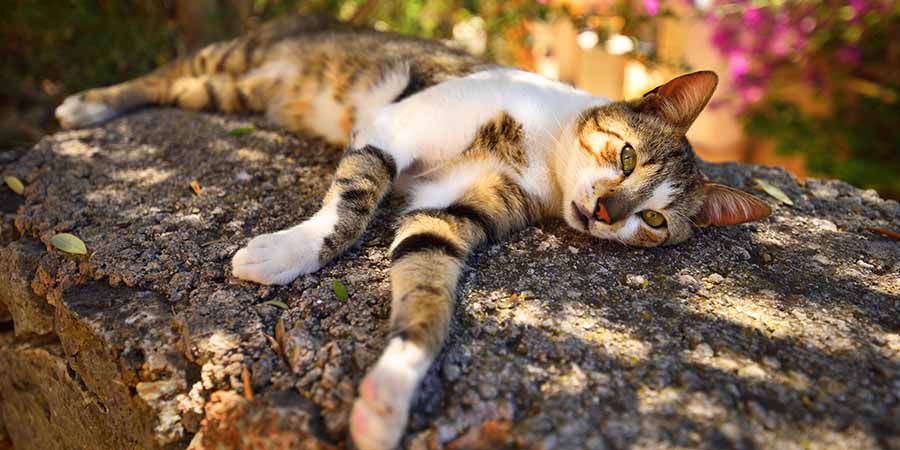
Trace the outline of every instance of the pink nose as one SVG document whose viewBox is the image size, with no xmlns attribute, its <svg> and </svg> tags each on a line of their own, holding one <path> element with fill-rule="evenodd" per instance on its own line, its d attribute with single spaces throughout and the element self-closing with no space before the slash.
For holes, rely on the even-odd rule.
<svg viewBox="0 0 900 450">
<path fill-rule="evenodd" d="M 601 199 L 598 199 L 594 213 L 595 218 L 607 224 L 611 224 L 612 222 L 607 210 Z"/>
</svg>

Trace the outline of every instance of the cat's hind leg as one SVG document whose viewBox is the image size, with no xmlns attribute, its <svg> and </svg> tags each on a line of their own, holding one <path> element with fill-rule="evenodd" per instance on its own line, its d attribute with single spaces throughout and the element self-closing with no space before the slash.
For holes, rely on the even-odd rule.
<svg viewBox="0 0 900 450">
<path fill-rule="evenodd" d="M 360 149 L 347 151 L 339 163 L 334 180 L 323 202 L 322 208 L 310 218 L 297 226 L 274 233 L 256 236 L 232 258 L 232 274 L 238 278 L 265 284 L 287 284 L 299 275 L 313 272 L 345 251 L 359 239 L 374 215 L 377 206 L 389 191 L 397 171 L 394 159 L 387 153 L 373 146 L 367 146 Z"/>
<path fill-rule="evenodd" d="M 160 102 L 165 92 L 165 88 L 160 81 L 147 76 L 109 87 L 88 90 L 68 97 L 63 102 L 55 111 L 55 115 L 61 126 L 67 129 L 85 127 L 100 124 L 134 108 L 147 104 Z"/>
<path fill-rule="evenodd" d="M 178 59 L 146 75 L 111 86 L 87 90 L 68 97 L 55 111 L 56 118 L 64 128 L 75 128 L 96 125 L 141 106 L 152 104 L 174 104 L 195 109 L 213 109 L 227 112 L 253 109 L 240 107 L 240 102 L 251 96 L 239 96 L 237 90 L 240 75 L 248 72 L 259 59 L 252 35 L 231 41 L 212 44 L 187 57 Z"/>
<path fill-rule="evenodd" d="M 392 265 L 391 270 L 392 296 L 391 337 L 383 353 L 362 381 L 351 415 L 350 427 L 353 440 L 361 450 L 381 450 L 394 448 L 404 433 L 410 406 L 415 392 L 441 347 L 449 328 L 457 286 L 467 255 L 484 241 L 501 239 L 514 230 L 521 228 L 536 217 L 534 204 L 510 175 L 489 170 L 480 173 L 457 199 L 450 199 L 451 204 L 435 209 L 413 211 L 403 218 L 391 248 Z M 418 203 L 428 208 L 436 207 L 433 199 L 419 198 Z"/>
</svg>

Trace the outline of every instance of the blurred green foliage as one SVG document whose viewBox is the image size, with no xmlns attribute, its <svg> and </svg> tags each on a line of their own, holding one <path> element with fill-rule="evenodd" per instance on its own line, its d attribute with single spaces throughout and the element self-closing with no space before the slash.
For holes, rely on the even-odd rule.
<svg viewBox="0 0 900 450">
<path fill-rule="evenodd" d="M 43 80 L 59 84 L 61 89 L 69 91 L 113 83 L 150 70 L 174 56 L 176 28 L 164 3 L 138 0 L 85 1 L 73 0 L 6 0 L 0 20 L 0 48 L 5 60 L 0 75 L 2 95 L 10 95 L 9 90 L 22 85 L 40 89 Z"/>
<path fill-rule="evenodd" d="M 92 87 L 111 84 L 148 71 L 172 58 L 175 53 L 175 26 L 164 3 L 135 0 L 88 1 L 84 0 L 2 0 L 0 19 L 0 53 L 4 56 L 0 68 L 0 149 L 30 143 L 55 126 L 51 109 L 65 94 Z"/>
</svg>

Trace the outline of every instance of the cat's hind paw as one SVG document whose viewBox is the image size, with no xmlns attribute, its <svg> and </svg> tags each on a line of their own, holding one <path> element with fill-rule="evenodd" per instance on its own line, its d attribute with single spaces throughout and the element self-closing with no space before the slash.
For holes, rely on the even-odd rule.
<svg viewBox="0 0 900 450">
<path fill-rule="evenodd" d="M 350 431 L 354 443 L 360 450 L 390 450 L 395 448 L 405 432 L 410 405 L 416 389 L 428 366 L 428 359 L 422 350 L 414 344 L 394 338 L 376 365 L 360 383 L 359 396 L 354 403 L 350 420 Z"/>
<path fill-rule="evenodd" d="M 116 116 L 118 112 L 108 106 L 101 103 L 86 101 L 83 95 L 80 94 L 67 97 L 62 104 L 56 108 L 55 115 L 57 119 L 62 127 L 68 129 L 84 127 L 99 124 L 108 120 Z"/>
<path fill-rule="evenodd" d="M 232 272 L 235 277 L 246 280 L 268 285 L 277 284 L 287 284 L 294 280 L 298 275 L 314 272 L 320 268 L 319 255 L 322 247 L 323 237 L 305 232 L 303 225 L 274 233 L 257 236 L 235 254 L 232 260 Z"/>
</svg>

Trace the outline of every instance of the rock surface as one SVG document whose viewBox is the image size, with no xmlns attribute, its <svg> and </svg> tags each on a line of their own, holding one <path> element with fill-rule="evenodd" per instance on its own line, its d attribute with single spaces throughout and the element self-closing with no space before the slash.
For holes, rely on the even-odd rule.
<svg viewBox="0 0 900 450">
<path fill-rule="evenodd" d="M 18 176 L 28 186 L 22 197 L 0 186 L 0 446 L 9 437 L 16 449 L 228 448 L 345 449 L 348 414 L 357 383 L 384 345 L 389 311 L 388 247 L 392 224 L 390 208 L 381 213 L 358 248 L 322 270 L 283 287 L 265 287 L 239 281 L 229 275 L 229 257 L 252 236 L 294 224 L 315 211 L 340 152 L 317 140 L 288 136 L 254 118 L 218 116 L 160 109 L 141 112 L 101 127 L 49 136 L 29 151 L 0 158 L 0 173 Z M 748 190 L 755 176 L 777 185 L 796 203 L 790 208 L 767 198 L 775 213 L 764 222 L 723 229 L 703 229 L 688 243 L 672 248 L 636 250 L 578 235 L 556 221 L 528 229 L 476 253 L 464 275 L 450 340 L 427 377 L 415 404 L 404 446 L 411 449 L 516 448 L 564 449 L 667 448 L 900 448 L 900 243 L 869 231 L 868 226 L 900 230 L 900 205 L 840 182 L 809 180 L 802 186 L 780 169 L 745 165 L 705 165 L 709 177 Z M 60 231 L 78 235 L 88 246 L 88 256 L 68 256 L 50 247 L 49 238 Z M 349 300 L 338 300 L 330 287 L 336 278 L 348 286 Z M 227 131 L 254 123 L 254 133 L 232 137 Z"/>
</svg>

